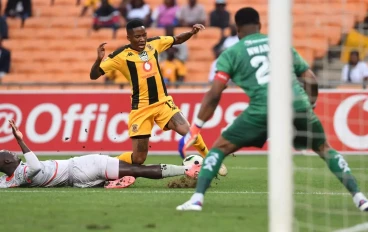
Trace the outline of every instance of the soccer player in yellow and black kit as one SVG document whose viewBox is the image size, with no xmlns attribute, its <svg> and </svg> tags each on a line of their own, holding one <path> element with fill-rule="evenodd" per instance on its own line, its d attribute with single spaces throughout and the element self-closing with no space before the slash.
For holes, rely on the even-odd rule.
<svg viewBox="0 0 368 232">
<path fill-rule="evenodd" d="M 158 55 L 175 44 L 180 44 L 188 40 L 195 34 L 204 29 L 204 25 L 198 24 L 194 25 L 191 31 L 175 36 L 161 36 L 147 39 L 147 34 L 143 22 L 139 20 L 131 20 L 126 27 L 128 39 L 131 43 L 116 50 L 103 60 L 105 54 L 104 43 L 99 46 L 97 50 L 98 56 L 96 61 L 91 68 L 90 78 L 94 80 L 98 79 L 101 75 L 117 70 L 121 72 L 129 81 L 132 88 L 131 105 L 131 109 L 128 126 L 130 138 L 132 139 L 133 151 L 124 153 L 118 157 L 121 160 L 133 164 L 143 164 L 146 159 L 148 151 L 148 144 L 152 129 L 155 122 L 162 130 L 173 130 L 182 135 L 190 132 L 190 125 L 173 101 L 172 97 L 168 95 L 160 69 L 158 59 Z M 200 135 L 193 145 L 203 157 L 209 152 L 201 136 Z"/>
</svg>

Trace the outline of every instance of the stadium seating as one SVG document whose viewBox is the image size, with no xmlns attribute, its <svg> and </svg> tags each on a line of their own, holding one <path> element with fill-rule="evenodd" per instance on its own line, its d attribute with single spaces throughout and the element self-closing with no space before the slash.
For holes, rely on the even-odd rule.
<svg viewBox="0 0 368 232">
<path fill-rule="evenodd" d="M 112 40 L 112 31 L 103 29 L 97 32 L 91 31 L 92 18 L 90 10 L 85 17 L 79 17 L 81 6 L 76 6 L 76 0 L 55 0 L 55 5 L 51 6 L 48 0 L 33 0 L 34 17 L 27 20 L 25 28 L 21 29 L 19 20 L 8 19 L 10 36 L 11 39 L 4 42 L 4 46 L 9 48 L 12 52 L 12 73 L 5 78 L 3 82 L 27 82 L 36 81 L 55 82 L 59 81 L 68 82 L 88 82 L 90 67 L 95 59 L 97 46 L 103 42 L 108 42 L 106 48 L 108 53 L 127 43 L 125 30 L 118 31 L 117 39 Z M 310 64 L 315 59 L 324 57 L 329 46 L 338 44 L 343 34 L 349 32 L 355 23 L 364 19 L 367 8 L 368 0 L 331 0 L 326 3 L 316 0 L 295 0 L 293 9 L 294 21 L 293 42 L 295 47 Z M 219 30 L 215 28 L 208 28 L 188 42 L 189 52 L 189 59 L 186 64 L 188 70 L 187 81 L 196 82 L 206 82 L 210 65 L 214 58 L 212 48 L 219 40 L 221 35 Z M 262 32 L 267 32 L 268 24 L 268 0 L 248 0 L 246 5 L 255 7 L 260 12 L 262 19 Z M 244 0 L 228 0 L 227 7 L 233 17 L 235 11 L 244 6 Z M 213 10 L 215 1 L 199 0 L 205 7 L 207 13 Z M 147 31 L 150 36 L 164 35 L 164 29 L 151 28 Z M 147 0 L 153 9 L 164 0 Z M 188 30 L 188 28 L 177 28 L 176 33 Z M 186 4 L 188 0 L 177 0 L 180 5 Z M 116 0 L 116 5 L 121 1 Z"/>
</svg>

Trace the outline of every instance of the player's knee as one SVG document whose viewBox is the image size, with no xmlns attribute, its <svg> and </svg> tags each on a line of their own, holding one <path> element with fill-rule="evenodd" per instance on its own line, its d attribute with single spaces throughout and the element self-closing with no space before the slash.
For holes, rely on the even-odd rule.
<svg viewBox="0 0 368 232">
<path fill-rule="evenodd" d="M 142 164 L 144 163 L 146 159 L 146 155 L 135 155 L 133 152 L 132 159 L 132 163 L 135 164 Z"/>
<path fill-rule="evenodd" d="M 225 155 L 228 155 L 238 150 L 239 148 L 239 147 L 227 140 L 221 136 L 214 144 L 213 147 L 214 148 L 221 150 Z"/>
<path fill-rule="evenodd" d="M 188 133 L 189 133 L 190 129 L 190 125 L 188 124 L 184 124 L 179 128 L 179 132 L 180 131 L 182 135 L 184 135 Z"/>
<path fill-rule="evenodd" d="M 328 142 L 326 140 L 325 142 L 319 145 L 313 147 L 314 152 L 315 152 L 321 156 L 323 159 L 324 157 L 324 156 L 328 151 L 332 149 L 332 148 Z"/>
</svg>

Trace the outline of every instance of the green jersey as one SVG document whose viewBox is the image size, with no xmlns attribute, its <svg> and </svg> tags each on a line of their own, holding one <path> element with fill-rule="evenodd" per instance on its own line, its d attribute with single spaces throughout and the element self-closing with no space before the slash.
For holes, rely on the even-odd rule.
<svg viewBox="0 0 368 232">
<path fill-rule="evenodd" d="M 250 99 L 250 104 L 247 110 L 249 113 L 258 114 L 267 114 L 268 85 L 270 77 L 269 72 L 269 60 L 268 56 L 269 52 L 268 37 L 269 36 L 257 33 L 245 37 L 221 54 L 217 61 L 217 71 L 227 73 L 235 84 L 244 90 Z M 309 68 L 308 64 L 304 60 L 297 52 L 295 49 L 292 49 L 293 55 L 293 63 L 292 86 L 294 99 L 293 100 L 293 106 L 295 111 L 303 111 L 311 107 L 306 93 L 297 80 L 297 76 L 299 76 Z M 276 79 L 281 77 L 272 77 Z"/>
</svg>

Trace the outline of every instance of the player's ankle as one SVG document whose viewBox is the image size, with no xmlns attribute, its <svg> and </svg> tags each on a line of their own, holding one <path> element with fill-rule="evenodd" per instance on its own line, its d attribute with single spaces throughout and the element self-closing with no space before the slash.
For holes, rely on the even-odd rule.
<svg viewBox="0 0 368 232">
<path fill-rule="evenodd" d="M 366 196 L 362 193 L 360 192 L 358 192 L 354 194 L 353 199 L 353 200 L 356 205 L 360 205 L 359 204 L 361 200 L 366 200 L 367 202 L 367 200 Z"/>
<path fill-rule="evenodd" d="M 194 202 L 199 202 L 203 203 L 204 199 L 204 194 L 200 193 L 194 193 L 192 197 L 191 196 L 191 201 Z"/>
</svg>

